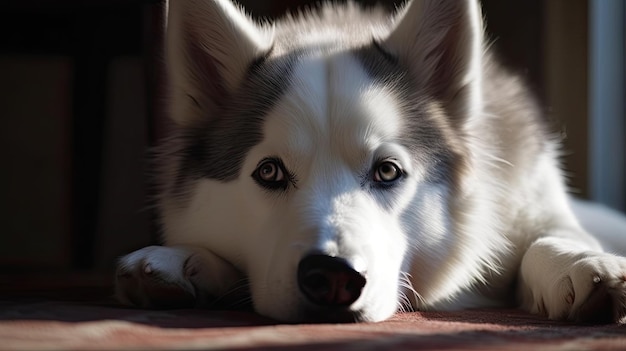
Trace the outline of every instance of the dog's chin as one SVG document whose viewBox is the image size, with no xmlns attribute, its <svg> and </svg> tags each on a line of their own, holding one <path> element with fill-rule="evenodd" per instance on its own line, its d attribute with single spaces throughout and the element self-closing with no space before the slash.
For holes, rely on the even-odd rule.
<svg viewBox="0 0 626 351">
<path fill-rule="evenodd" d="M 305 310 L 301 315 L 303 319 L 299 322 L 310 323 L 351 323 L 370 322 L 373 321 L 367 318 L 367 314 L 362 311 L 355 311 L 345 308 L 316 308 Z"/>
<path fill-rule="evenodd" d="M 263 294 L 251 295 L 255 312 L 283 323 L 362 323 L 380 322 L 389 318 L 398 310 L 393 295 L 386 299 L 380 298 L 389 292 L 376 290 L 374 294 L 365 292 L 364 296 L 348 306 L 327 306 L 314 304 L 301 294 L 294 292 L 286 296 L 279 297 L 275 294 L 268 294 L 265 290 Z M 379 297 L 380 299 L 372 299 L 371 296 Z"/>
<path fill-rule="evenodd" d="M 271 317 L 281 322 L 290 323 L 309 323 L 313 324 L 330 323 L 354 323 L 371 322 L 375 321 L 367 317 L 369 315 L 361 311 L 353 311 L 347 308 L 329 308 L 321 307 L 319 308 L 305 308 L 289 315 L 290 316 L 283 316 L 275 315 Z M 271 316 L 274 313 L 270 313 Z"/>
<path fill-rule="evenodd" d="M 318 306 L 303 302 L 298 307 L 287 309 L 275 308 L 263 309 L 255 308 L 256 312 L 284 323 L 310 323 L 314 324 L 323 323 L 359 323 L 378 322 L 389 318 L 393 313 L 384 313 L 373 309 L 363 308 L 357 309 L 353 306 L 343 307 L 334 307 Z"/>
</svg>

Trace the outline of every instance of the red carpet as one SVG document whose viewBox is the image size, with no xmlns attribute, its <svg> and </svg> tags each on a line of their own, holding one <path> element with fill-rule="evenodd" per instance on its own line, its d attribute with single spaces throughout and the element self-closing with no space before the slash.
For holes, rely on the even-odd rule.
<svg viewBox="0 0 626 351">
<path fill-rule="evenodd" d="M 591 326 L 580 326 L 550 321 L 515 310 L 487 310 L 439 313 L 410 313 L 398 314 L 390 320 L 381 323 L 359 324 L 319 324 L 292 325 L 280 324 L 251 313 L 194 309 L 176 310 L 141 310 L 121 307 L 108 297 L 110 286 L 79 287 L 60 283 L 53 290 L 37 290 L 26 285 L 6 291 L 0 301 L 0 350 L 98 350 L 153 349 L 166 350 L 215 349 L 258 350 L 268 349 L 289 350 L 423 350 L 435 349 L 456 350 L 626 350 L 626 326 L 613 325 Z"/>
</svg>

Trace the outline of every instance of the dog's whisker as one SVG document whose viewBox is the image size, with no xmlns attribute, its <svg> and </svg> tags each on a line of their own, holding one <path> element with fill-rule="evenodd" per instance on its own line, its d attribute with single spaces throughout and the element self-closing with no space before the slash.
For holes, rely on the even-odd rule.
<svg viewBox="0 0 626 351">
<path fill-rule="evenodd" d="M 399 312 L 406 312 L 410 310 L 411 310 L 411 302 L 409 298 L 406 294 L 405 292 L 405 288 L 407 288 L 407 282 L 406 282 L 404 277 L 400 277 L 399 283 L 400 291 L 399 289 L 398 304 L 398 308 Z"/>
<path fill-rule="evenodd" d="M 414 288 L 411 281 L 411 274 L 407 272 L 401 271 L 400 274 L 400 280 L 399 278 L 400 287 L 411 293 L 413 297 L 415 302 L 413 303 L 409 297 L 403 292 L 403 294 L 406 298 L 408 302 L 407 306 L 408 306 L 409 310 L 413 310 L 418 309 L 426 303 L 423 298 Z"/>
<path fill-rule="evenodd" d="M 229 307 L 233 309 L 238 309 L 247 308 L 252 305 L 252 301 L 253 302 L 251 297 L 244 297 L 242 298 L 237 300 L 229 304 Z"/>
<path fill-rule="evenodd" d="M 409 299 L 407 295 L 402 291 L 399 293 L 398 306 L 398 311 L 404 313 L 410 311 L 410 306 L 411 304 Z"/>
<path fill-rule="evenodd" d="M 211 301 L 209 308 L 227 307 L 234 308 L 245 307 L 250 305 L 252 301 L 251 296 L 249 292 L 249 282 L 247 278 L 242 278 L 236 282 L 225 292 L 221 295 Z"/>
</svg>

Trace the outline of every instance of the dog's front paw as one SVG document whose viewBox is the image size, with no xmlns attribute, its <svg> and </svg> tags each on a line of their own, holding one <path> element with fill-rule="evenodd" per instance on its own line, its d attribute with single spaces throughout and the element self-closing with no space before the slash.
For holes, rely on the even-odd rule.
<svg viewBox="0 0 626 351">
<path fill-rule="evenodd" d="M 222 296 L 237 282 L 241 280 L 241 274 L 230 264 L 209 251 L 201 248 L 181 247 L 149 246 L 122 257 L 118 262 L 116 274 L 116 296 L 122 303 L 148 308 L 162 308 L 185 307 L 205 304 L 218 297 Z"/>
<path fill-rule="evenodd" d="M 592 253 L 573 258 L 570 267 L 554 268 L 558 274 L 543 273 L 552 278 L 551 283 L 546 284 L 545 289 L 534 289 L 534 302 L 531 308 L 532 312 L 547 314 L 550 319 L 562 319 L 585 323 L 607 323 L 611 322 L 626 323 L 626 258 L 600 253 Z"/>
<path fill-rule="evenodd" d="M 561 303 L 565 305 L 568 312 L 567 319 L 579 322 L 609 322 L 626 323 L 626 258 L 605 254 L 598 254 L 579 259 L 572 266 L 567 275 L 558 282 L 558 290 L 561 295 Z"/>
<path fill-rule="evenodd" d="M 195 290 L 186 271 L 186 263 L 191 255 L 187 251 L 174 248 L 159 246 L 149 246 L 136 251 L 123 257 L 118 261 L 116 273 L 116 297 L 123 303 L 146 308 L 159 308 L 192 306 L 195 302 Z"/>
</svg>

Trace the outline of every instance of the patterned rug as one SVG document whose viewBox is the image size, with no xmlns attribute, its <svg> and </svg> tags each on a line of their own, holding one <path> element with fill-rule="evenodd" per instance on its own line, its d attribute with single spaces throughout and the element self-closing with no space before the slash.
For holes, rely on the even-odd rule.
<svg viewBox="0 0 626 351">
<path fill-rule="evenodd" d="M 626 326 L 615 325 L 583 326 L 551 321 L 516 310 L 476 310 L 440 313 L 427 312 L 399 313 L 389 320 L 381 323 L 346 324 L 280 324 L 250 312 L 238 311 L 218 311 L 197 309 L 161 310 L 146 310 L 127 308 L 119 305 L 110 297 L 111 287 L 105 285 L 81 286 L 60 283 L 52 289 L 37 289 L 22 284 L 21 288 L 5 289 L 0 296 L 0 350 L 135 350 L 142 349 L 165 350 L 225 349 L 242 350 L 432 350 L 436 349 L 457 350 L 626 350 Z"/>
</svg>

